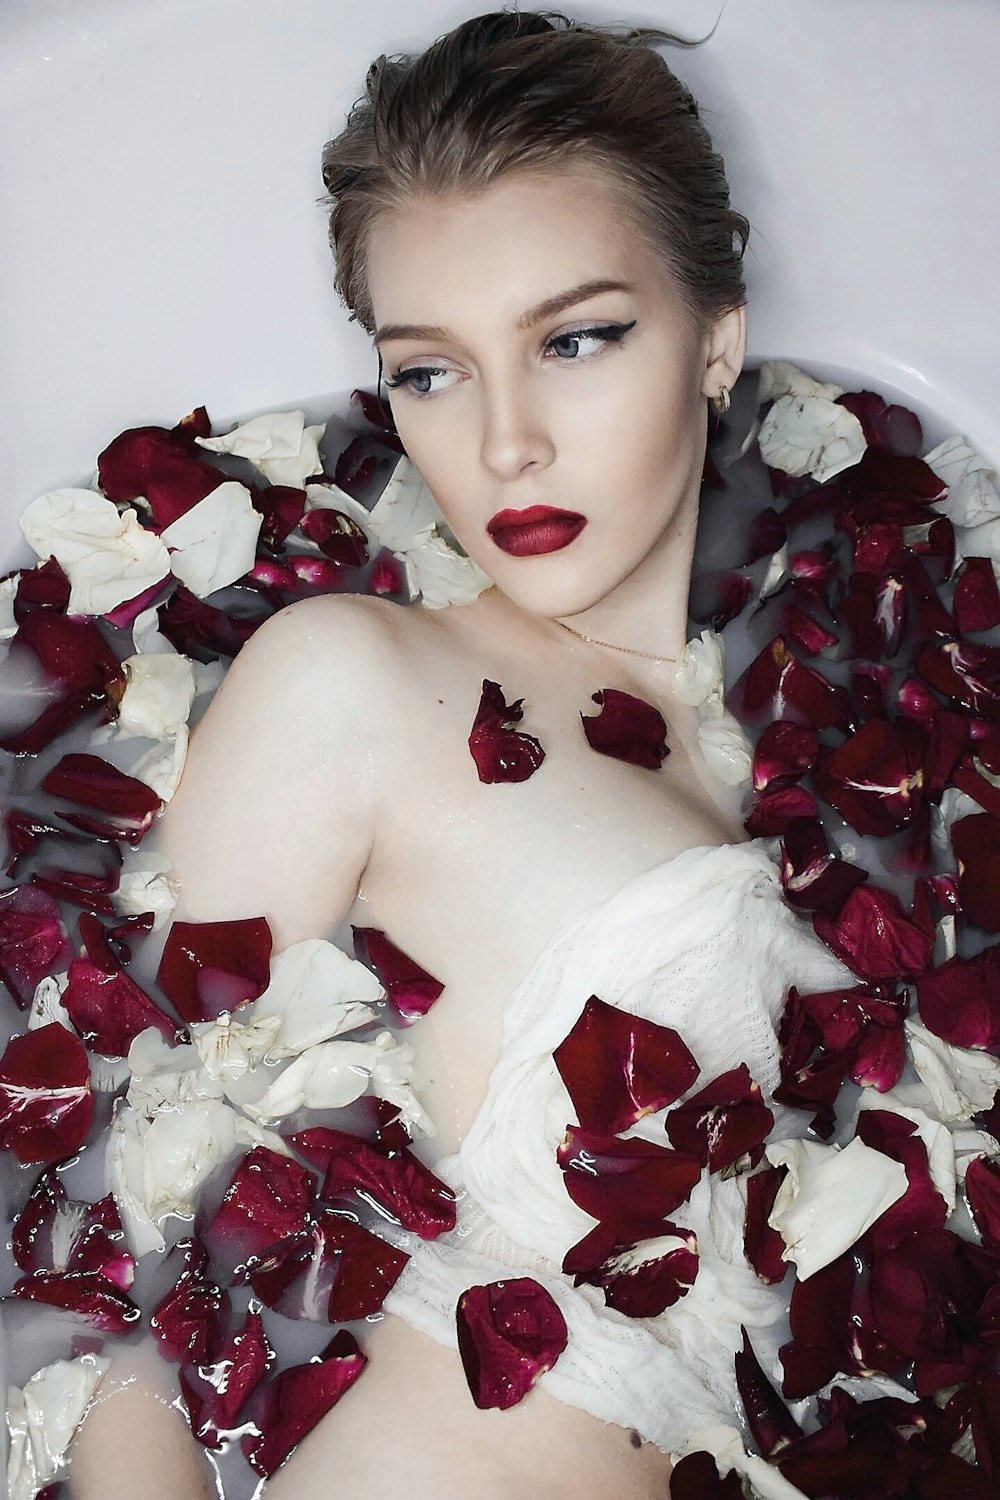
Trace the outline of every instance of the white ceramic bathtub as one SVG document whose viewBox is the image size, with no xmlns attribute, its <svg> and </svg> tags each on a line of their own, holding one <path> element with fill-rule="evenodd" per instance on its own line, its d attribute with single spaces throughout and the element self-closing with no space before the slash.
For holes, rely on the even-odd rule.
<svg viewBox="0 0 1000 1500">
<path fill-rule="evenodd" d="M 0 564 L 31 562 L 16 523 L 23 505 L 44 490 L 89 479 L 99 450 L 126 425 L 174 422 L 202 403 L 216 424 L 278 406 L 327 407 L 356 385 L 374 387 L 377 365 L 366 337 L 335 300 L 319 193 L 321 144 L 341 124 L 376 53 L 417 50 L 476 9 L 447 0 L 226 0 L 2 0 L 0 10 L 0 367 L 3 445 L 0 463 Z M 1000 8 L 991 0 L 728 0 L 716 32 L 703 48 L 666 54 L 694 89 L 730 166 L 734 200 L 749 216 L 750 354 L 867 373 L 873 385 L 933 411 L 996 458 L 1000 453 L 996 358 L 1000 341 L 1000 200 L 995 163 L 1000 127 Z M 721 0 L 583 3 L 562 8 L 581 21 L 646 21 L 704 35 L 720 15 Z"/>
</svg>

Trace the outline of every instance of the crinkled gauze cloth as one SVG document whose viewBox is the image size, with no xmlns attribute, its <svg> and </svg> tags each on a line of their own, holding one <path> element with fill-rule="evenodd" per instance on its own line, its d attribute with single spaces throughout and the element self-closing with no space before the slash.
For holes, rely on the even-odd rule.
<svg viewBox="0 0 1000 1500">
<path fill-rule="evenodd" d="M 456 1305 L 467 1287 L 523 1275 L 533 1277 L 552 1294 L 568 1324 L 568 1345 L 538 1383 L 552 1395 L 609 1422 L 632 1428 L 666 1452 L 682 1452 L 691 1433 L 704 1424 L 723 1421 L 747 1431 L 735 1385 L 733 1358 L 745 1324 L 764 1369 L 780 1380 L 776 1349 L 787 1336 L 787 1290 L 761 1284 L 744 1256 L 745 1178 L 703 1173 L 690 1198 L 670 1216 L 698 1235 L 699 1271 L 688 1294 L 659 1316 L 634 1320 L 605 1305 L 600 1288 L 574 1285 L 560 1268 L 565 1252 L 595 1225 L 567 1194 L 555 1152 L 576 1113 L 551 1055 L 577 1020 L 590 995 L 679 1032 L 701 1068 L 692 1092 L 744 1061 L 768 1098 L 780 1078 L 776 1028 L 790 984 L 804 993 L 854 986 L 858 981 L 782 897 L 776 839 L 760 838 L 737 844 L 698 845 L 639 875 L 556 935 L 532 966 L 504 1009 L 501 1051 L 482 1105 L 458 1152 L 439 1161 L 434 1169 L 458 1194 L 457 1228 L 429 1243 L 394 1225 L 379 1231 L 412 1256 L 384 1303 L 385 1309 L 445 1345 L 457 1348 Z M 805 1116 L 775 1105 L 774 1139 L 803 1133 Z M 640 1121 L 626 1133 L 666 1144 L 662 1112 Z"/>
</svg>

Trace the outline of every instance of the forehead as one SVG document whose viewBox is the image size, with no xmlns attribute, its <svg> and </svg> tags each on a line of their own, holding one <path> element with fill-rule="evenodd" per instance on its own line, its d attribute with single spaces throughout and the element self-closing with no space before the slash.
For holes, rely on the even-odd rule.
<svg viewBox="0 0 1000 1500">
<path fill-rule="evenodd" d="M 416 196 L 405 205 L 381 213 L 373 223 L 368 244 L 368 281 L 376 323 L 438 320 L 466 302 L 481 315 L 484 303 L 510 324 L 531 304 L 566 287 L 601 277 L 648 286 L 663 279 L 663 264 L 650 252 L 631 217 L 624 194 L 598 167 L 574 163 L 555 171 L 532 170 L 510 175 L 475 193 Z"/>
</svg>

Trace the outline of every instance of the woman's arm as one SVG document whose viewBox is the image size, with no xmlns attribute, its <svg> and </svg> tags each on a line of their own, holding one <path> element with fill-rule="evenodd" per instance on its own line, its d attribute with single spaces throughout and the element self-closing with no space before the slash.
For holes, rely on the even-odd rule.
<svg viewBox="0 0 1000 1500">
<path fill-rule="evenodd" d="M 384 731 L 393 633 L 382 602 L 361 596 L 320 596 L 291 604 L 263 624 L 241 649 L 192 735 L 179 785 L 153 831 L 153 842 L 170 859 L 181 890 L 175 916 L 194 922 L 264 915 L 271 926 L 275 951 L 307 937 L 329 936 L 351 908 L 373 844 L 378 790 L 377 739 Z"/>
</svg>

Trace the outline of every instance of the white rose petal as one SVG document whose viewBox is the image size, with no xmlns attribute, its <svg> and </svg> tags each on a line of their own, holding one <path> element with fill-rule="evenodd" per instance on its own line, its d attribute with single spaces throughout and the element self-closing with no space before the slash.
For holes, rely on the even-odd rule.
<svg viewBox="0 0 1000 1500">
<path fill-rule="evenodd" d="M 220 1083 L 209 1075 L 195 1047 L 187 1044 L 170 1047 L 156 1027 L 151 1026 L 139 1033 L 131 1043 L 128 1054 L 128 1065 L 132 1075 L 127 1096 L 127 1104 L 139 1113 L 151 1117 L 163 1111 L 179 1111 L 203 1102 L 221 1099 L 223 1093 Z"/>
<path fill-rule="evenodd" d="M 61 997 L 68 985 L 68 970 L 56 975 L 44 977 L 37 985 L 33 995 L 27 1023 L 27 1030 L 39 1029 L 55 1021 L 75 1034 L 75 1029 L 66 1010 L 61 1001 Z"/>
<path fill-rule="evenodd" d="M 304 411 L 294 411 L 263 414 L 236 425 L 229 433 L 216 437 L 194 439 L 200 446 L 216 453 L 229 454 L 248 459 L 272 484 L 303 488 L 306 480 L 321 473 L 323 466 L 319 454 L 319 444 L 324 432 L 324 423 L 306 427 Z"/>
<path fill-rule="evenodd" d="M 411 591 L 419 592 L 425 608 L 436 609 L 450 605 L 470 602 L 491 585 L 492 580 L 471 558 L 457 551 L 439 534 L 435 534 L 426 541 L 401 554 Z"/>
<path fill-rule="evenodd" d="M 67 609 L 68 614 L 103 615 L 168 579 L 172 568 L 165 541 L 141 525 L 133 508 L 127 506 L 120 515 L 115 503 L 90 490 L 68 488 L 49 492 L 30 502 L 19 518 L 21 529 L 31 547 L 43 560 L 54 556 L 70 580 L 71 588 Z"/>
<path fill-rule="evenodd" d="M 22 1389 L 12 1386 L 7 1389 L 7 1426 L 10 1437 L 8 1469 L 8 1500 L 31 1500 L 60 1474 L 66 1465 L 66 1452 L 110 1363 L 108 1359 L 86 1354 L 74 1360 L 59 1360 L 43 1368 L 33 1375 Z"/>
<path fill-rule="evenodd" d="M 115 909 L 121 915 L 138 914 L 150 911 L 154 913 L 153 930 L 159 930 L 174 909 L 179 895 L 179 882 L 171 878 L 172 864 L 166 855 L 152 849 L 128 847 L 124 850 L 118 888 L 111 896 Z"/>
<path fill-rule="evenodd" d="M 281 1016 L 271 1015 L 244 1022 L 226 1013 L 213 1022 L 191 1023 L 188 1028 L 193 1046 L 210 1078 L 224 1087 L 238 1080 L 267 1057 L 281 1028 Z"/>
<path fill-rule="evenodd" d="M 150 608 L 137 615 L 132 625 L 132 638 L 135 651 L 144 655 L 159 654 L 167 655 L 176 654 L 176 647 L 159 631 L 159 617 L 156 608 Z"/>
<path fill-rule="evenodd" d="M 699 706 L 713 699 L 721 704 L 724 684 L 723 665 L 723 644 L 720 634 L 710 629 L 704 629 L 699 636 L 689 640 L 677 661 L 673 677 L 673 690 L 677 699 L 690 705 Z"/>
<path fill-rule="evenodd" d="M 173 738 L 156 745 L 142 755 L 129 769 L 129 774 L 149 785 L 164 802 L 170 801 L 177 789 L 186 759 L 189 740 L 189 734 L 186 726 L 182 726 Z"/>
<path fill-rule="evenodd" d="M 411 1086 L 415 1053 L 411 1044 L 398 1042 L 389 1031 L 376 1036 L 374 1043 L 376 1057 L 372 1083 L 375 1094 L 395 1105 L 401 1112 L 400 1118 L 411 1135 L 435 1136 L 438 1128 L 423 1109 Z"/>
<path fill-rule="evenodd" d="M 908 1189 L 905 1167 L 854 1137 L 843 1149 L 804 1140 L 779 1141 L 765 1146 L 765 1154 L 772 1165 L 786 1165 L 789 1170 L 778 1192 L 768 1223 L 782 1235 L 786 1247 L 781 1258 L 794 1261 L 799 1279 L 803 1281 L 845 1252 Z"/>
<path fill-rule="evenodd" d="M 360 1098 L 367 1091 L 376 1063 L 376 1051 L 373 1043 L 333 1040 L 309 1048 L 290 1063 L 256 1103 L 245 1102 L 244 1109 L 248 1114 L 262 1121 L 281 1119 L 301 1108 L 324 1109 L 342 1108 Z"/>
<path fill-rule="evenodd" d="M 257 541 L 263 520 L 262 514 L 253 508 L 250 491 L 236 480 L 222 483 L 162 531 L 162 542 L 171 548 L 168 565 L 173 574 L 200 600 L 235 581 L 255 566 Z"/>
<path fill-rule="evenodd" d="M 126 685 L 121 698 L 115 725 L 119 735 L 141 736 L 156 739 L 173 738 L 186 726 L 195 694 L 195 687 L 191 661 L 185 655 L 171 653 L 132 654 L 122 662 L 126 676 Z"/>
<path fill-rule="evenodd" d="M 1000 520 L 1000 492 L 997 469 L 961 435 L 953 435 L 940 444 L 925 456 L 924 461 L 948 486 L 948 496 L 932 503 L 935 508 L 946 513 L 954 525 L 960 527 L 976 527 Z M 975 555 L 996 555 L 992 552 Z"/>
<path fill-rule="evenodd" d="M 857 463 L 864 453 L 867 445 L 860 421 L 844 407 L 822 397 L 786 395 L 776 399 L 763 421 L 758 436 L 759 447 L 765 462 L 794 476 L 810 475 L 821 483 Z"/>
<path fill-rule="evenodd" d="M 0 580 L 0 641 L 9 639 L 14 636 L 19 628 L 19 624 L 14 617 L 13 608 L 13 603 L 19 584 L 21 573 L 16 571 L 11 577 Z"/>
<path fill-rule="evenodd" d="M 752 771 L 753 745 L 734 716 L 725 711 L 721 715 L 703 718 L 698 727 L 698 742 L 705 761 L 709 768 L 720 780 L 729 785 L 738 785 L 749 779 Z"/>
<path fill-rule="evenodd" d="M 772 554 L 765 575 L 758 593 L 758 601 L 762 601 L 778 590 L 785 578 L 788 570 L 787 545 L 784 545 Z"/>
<path fill-rule="evenodd" d="M 311 1047 L 378 1019 L 373 1006 L 385 998 L 385 992 L 373 973 L 328 940 L 308 939 L 290 945 L 271 958 L 269 985 L 248 1010 L 254 1019 L 275 1018 L 279 1027 L 268 1056 L 274 1060 L 295 1056 Z"/>
<path fill-rule="evenodd" d="M 789 394 L 801 397 L 821 397 L 831 402 L 844 393 L 842 388 L 834 384 L 819 382 L 787 361 L 763 361 L 759 373 L 757 397 L 758 406 L 764 402 L 774 400 Z"/>
<path fill-rule="evenodd" d="M 1000 1154 L 1000 1143 L 986 1131 L 969 1128 L 955 1130 L 953 1137 L 955 1152 L 955 1161 L 956 1177 L 959 1184 L 964 1184 L 966 1174 L 971 1161 L 981 1156 L 994 1157 Z"/>
<path fill-rule="evenodd" d="M 915 1069 L 934 1100 L 937 1116 L 943 1122 L 966 1120 L 975 1113 L 989 1108 L 1000 1087 L 1000 1060 L 983 1051 L 963 1048 L 948 1043 L 930 1031 L 918 1021 L 907 1019 L 903 1024 Z"/>
</svg>

